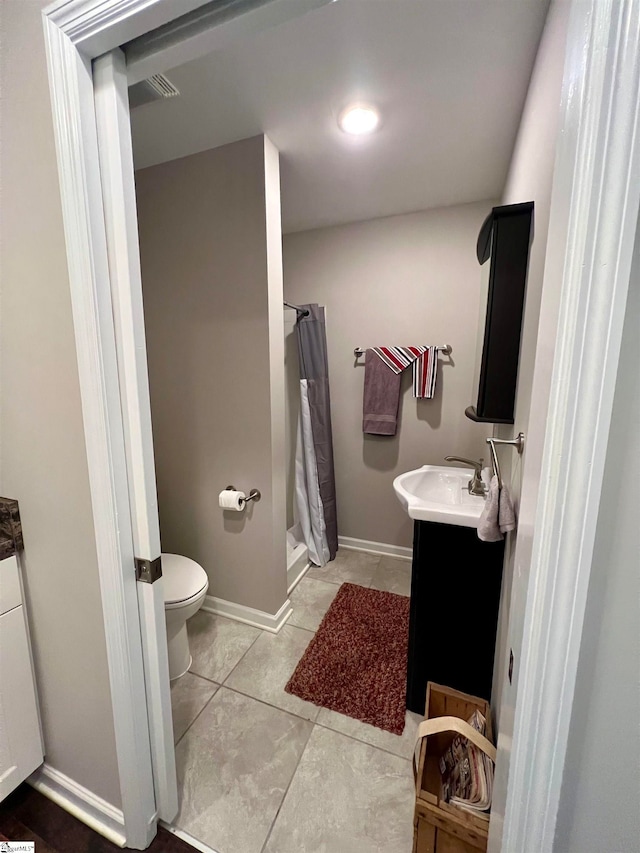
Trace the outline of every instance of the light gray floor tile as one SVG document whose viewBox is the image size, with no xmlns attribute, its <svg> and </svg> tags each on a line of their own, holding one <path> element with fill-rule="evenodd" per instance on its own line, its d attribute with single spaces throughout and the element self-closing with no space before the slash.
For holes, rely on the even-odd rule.
<svg viewBox="0 0 640 853">
<path fill-rule="evenodd" d="M 405 560 L 401 560 L 391 557 L 382 557 L 373 575 L 371 584 L 371 588 L 380 590 L 393 592 L 402 595 L 409 596 L 411 584 L 411 561 Z"/>
<path fill-rule="evenodd" d="M 313 631 L 317 630 L 318 626 L 339 590 L 339 585 L 330 583 L 306 576 L 296 587 L 290 595 L 290 599 L 293 611 L 288 624 Z"/>
<path fill-rule="evenodd" d="M 263 632 L 230 675 L 225 682 L 226 686 L 312 721 L 316 720 L 320 707 L 285 692 L 284 688 L 313 636 L 311 632 L 286 624 L 278 634 Z"/>
<path fill-rule="evenodd" d="M 418 714 L 407 711 L 406 716 L 405 728 L 401 736 L 396 735 L 334 711 L 322 707 L 315 722 L 321 725 L 407 759 L 412 759 L 414 750 L 417 728 L 423 717 Z"/>
<path fill-rule="evenodd" d="M 405 760 L 321 727 L 315 726 L 265 848 L 265 853 L 299 853 L 305 851 L 316 853 L 410 853 L 412 846 L 414 791 L 411 764 Z"/>
<path fill-rule="evenodd" d="M 322 568 L 313 566 L 306 576 L 337 584 L 348 582 L 368 586 L 380 561 L 380 557 L 362 552 L 340 549 L 337 554 L 335 559 Z"/>
<path fill-rule="evenodd" d="M 219 687 L 219 685 L 188 672 L 182 677 L 171 683 L 171 699 L 173 722 L 174 742 L 178 741 Z"/>
<path fill-rule="evenodd" d="M 252 644 L 261 633 L 261 630 L 236 621 L 200 611 L 187 622 L 192 661 L 191 672 L 216 682 L 222 683 Z"/>
<path fill-rule="evenodd" d="M 180 811 L 174 824 L 221 853 L 260 853 L 265 840 L 308 739 L 313 724 L 223 687 L 216 694 L 177 746 L 176 755 L 179 788 L 181 796 Z"/>
</svg>

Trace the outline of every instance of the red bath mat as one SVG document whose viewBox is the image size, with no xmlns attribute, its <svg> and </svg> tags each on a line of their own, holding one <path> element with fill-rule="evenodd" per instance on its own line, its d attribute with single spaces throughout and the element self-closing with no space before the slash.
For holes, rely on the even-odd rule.
<svg viewBox="0 0 640 853">
<path fill-rule="evenodd" d="M 318 705 L 344 714 L 398 735 L 402 734 L 405 722 L 407 655 L 410 598 L 393 593 L 370 589 L 344 582 L 285 688 L 287 692 Z"/>
</svg>

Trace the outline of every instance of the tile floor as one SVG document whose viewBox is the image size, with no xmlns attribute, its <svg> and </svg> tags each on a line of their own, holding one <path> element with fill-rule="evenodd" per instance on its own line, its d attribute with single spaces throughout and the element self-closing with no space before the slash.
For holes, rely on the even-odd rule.
<svg viewBox="0 0 640 853">
<path fill-rule="evenodd" d="M 176 756 L 181 803 L 176 825 L 221 853 L 410 853 L 412 844 L 413 786 L 411 759 L 419 715 L 408 713 L 404 734 L 399 737 L 335 712 L 323 709 L 284 692 L 284 687 L 343 581 L 409 595 L 410 562 L 344 550 L 325 569 L 312 568 L 290 596 L 294 613 L 280 633 L 276 635 L 200 611 L 188 624 L 193 662 L 190 672 L 172 686 Z"/>
</svg>

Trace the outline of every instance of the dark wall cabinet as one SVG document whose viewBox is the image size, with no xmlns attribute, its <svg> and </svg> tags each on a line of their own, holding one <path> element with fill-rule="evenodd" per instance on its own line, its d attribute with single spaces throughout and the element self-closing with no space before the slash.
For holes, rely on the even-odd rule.
<svg viewBox="0 0 640 853">
<path fill-rule="evenodd" d="M 407 709 L 424 715 L 427 681 L 432 681 L 489 700 L 491 693 L 505 541 L 489 543 L 478 540 L 476 529 L 416 520 L 414 528 L 407 683 Z"/>
<path fill-rule="evenodd" d="M 514 423 L 514 411 L 521 333 L 534 206 L 533 202 L 495 207 L 482 226 L 478 239 L 477 254 L 481 265 L 490 259 L 487 306 L 477 403 L 466 410 L 467 416 L 476 421 L 510 424 Z"/>
</svg>

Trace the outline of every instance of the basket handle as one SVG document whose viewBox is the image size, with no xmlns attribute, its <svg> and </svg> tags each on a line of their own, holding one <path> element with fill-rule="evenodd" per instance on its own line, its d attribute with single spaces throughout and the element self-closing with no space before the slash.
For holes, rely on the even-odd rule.
<svg viewBox="0 0 640 853">
<path fill-rule="evenodd" d="M 497 755 L 496 747 L 485 737 L 464 720 L 454 716 L 444 716 L 426 719 L 419 725 L 416 738 L 416 747 L 420 744 L 423 738 L 427 736 L 444 732 L 456 732 L 469 740 L 495 763 Z M 417 778 L 417 763 L 416 750 L 414 750 L 414 778 Z"/>
</svg>

